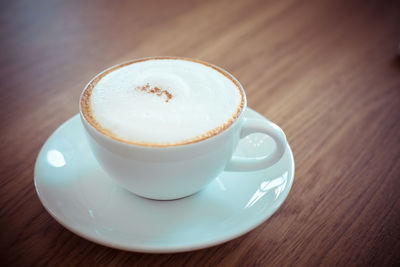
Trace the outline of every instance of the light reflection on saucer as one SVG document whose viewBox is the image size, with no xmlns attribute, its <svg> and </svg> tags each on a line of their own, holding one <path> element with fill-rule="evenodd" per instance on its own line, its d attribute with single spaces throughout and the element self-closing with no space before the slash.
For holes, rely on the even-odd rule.
<svg viewBox="0 0 400 267">
<path fill-rule="evenodd" d="M 251 146 L 256 147 L 260 147 L 265 141 L 265 140 L 269 138 L 267 135 L 257 135 L 253 134 L 245 137 L 246 140 Z"/>
<path fill-rule="evenodd" d="M 219 186 L 222 191 L 226 191 L 226 189 L 224 185 L 221 181 L 219 177 L 217 177 L 216 180 Z"/>
<path fill-rule="evenodd" d="M 266 180 L 262 182 L 261 182 L 260 186 L 250 199 L 244 208 L 248 208 L 252 206 L 258 201 L 267 193 L 272 189 L 274 189 L 275 197 L 276 199 L 284 189 L 287 182 L 288 172 L 285 172 L 282 176 L 275 178 L 271 180 Z"/>
<path fill-rule="evenodd" d="M 66 163 L 64 156 L 60 151 L 54 149 L 47 151 L 47 160 L 49 164 L 55 167 L 62 167 L 67 164 Z"/>
</svg>

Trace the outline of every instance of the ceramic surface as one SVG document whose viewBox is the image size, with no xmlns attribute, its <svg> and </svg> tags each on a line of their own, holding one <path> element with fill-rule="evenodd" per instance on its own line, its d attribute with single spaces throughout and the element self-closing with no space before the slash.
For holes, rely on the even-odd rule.
<svg viewBox="0 0 400 267">
<path fill-rule="evenodd" d="M 80 113 L 83 126 L 86 131 L 89 145 L 94 156 L 105 171 L 111 177 L 121 186 L 137 195 L 152 199 L 163 200 L 170 200 L 182 198 L 193 194 L 199 191 L 221 174 L 224 170 L 237 171 L 253 171 L 263 169 L 273 165 L 280 160 L 284 153 L 287 145 L 286 137 L 283 131 L 275 124 L 267 120 L 248 118 L 245 113 L 246 99 L 244 95 L 244 109 L 230 127 L 215 135 L 200 141 L 183 145 L 159 147 L 131 144 L 116 140 L 102 133 L 87 121 L 81 109 Z M 264 151 L 269 156 L 257 157 L 242 157 L 232 156 L 240 139 L 254 133 L 264 133 L 274 140 L 276 144 L 270 151 Z M 84 90 L 82 96 L 86 95 Z"/>
<path fill-rule="evenodd" d="M 270 168 L 251 172 L 224 172 L 200 192 L 186 198 L 170 201 L 157 201 L 139 197 L 118 186 L 112 179 L 107 176 L 94 158 L 88 146 L 79 116 L 76 115 L 59 127 L 45 143 L 37 158 L 34 181 L 39 198 L 46 209 L 56 220 L 68 229 L 84 238 L 106 246 L 131 251 L 159 253 L 179 252 L 200 249 L 225 242 L 246 233 L 262 223 L 276 211 L 286 198 L 292 185 L 294 176 L 294 160 L 289 144 L 281 160 Z M 274 142 L 271 138 L 263 134 L 252 134 L 241 140 L 234 155 L 257 157 L 273 150 Z M 250 118 L 264 118 L 251 109 L 246 109 L 246 116 Z"/>
</svg>

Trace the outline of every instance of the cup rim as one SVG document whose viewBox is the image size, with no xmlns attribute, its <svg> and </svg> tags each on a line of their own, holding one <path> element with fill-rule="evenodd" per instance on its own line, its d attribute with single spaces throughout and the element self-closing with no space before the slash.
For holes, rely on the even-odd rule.
<svg viewBox="0 0 400 267">
<path fill-rule="evenodd" d="M 159 147 L 163 148 L 174 147 L 181 147 L 205 141 L 221 135 L 223 133 L 232 128 L 242 116 L 247 105 L 247 99 L 243 87 L 237 79 L 229 72 L 222 68 L 207 62 L 201 60 L 184 57 L 172 56 L 154 56 L 150 57 L 146 57 L 130 60 L 116 64 L 102 71 L 94 76 L 87 84 L 82 91 L 79 98 L 79 110 L 81 117 L 90 127 L 102 136 L 122 144 L 144 147 L 150 147 L 155 148 Z M 207 132 L 216 131 L 216 132 L 210 135 L 204 134 L 197 136 L 194 138 L 172 143 L 160 143 L 140 142 L 128 140 L 120 138 L 108 130 L 104 128 L 97 122 L 98 126 L 94 125 L 96 121 L 94 117 L 91 119 L 87 119 L 89 115 L 83 112 L 83 105 L 88 105 L 83 99 L 84 97 L 90 100 L 90 96 L 86 94 L 88 90 L 92 90 L 97 83 L 107 74 L 122 67 L 141 62 L 151 60 L 169 60 L 167 59 L 176 60 L 184 60 L 202 64 L 208 67 L 210 67 L 219 72 L 232 81 L 238 89 L 241 95 L 241 102 L 237 108 L 236 112 L 227 123 L 224 123 L 223 127 L 220 126 Z"/>
</svg>

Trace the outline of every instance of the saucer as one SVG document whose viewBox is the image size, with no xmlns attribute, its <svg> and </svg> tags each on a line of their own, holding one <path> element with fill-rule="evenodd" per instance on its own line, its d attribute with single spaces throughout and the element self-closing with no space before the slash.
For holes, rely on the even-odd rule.
<svg viewBox="0 0 400 267">
<path fill-rule="evenodd" d="M 42 148 L 36 161 L 34 179 L 36 190 L 43 205 L 54 219 L 71 231 L 88 240 L 110 247 L 129 251 L 159 253 L 183 252 L 213 246 L 233 239 L 250 231 L 265 221 L 279 208 L 286 198 L 292 185 L 294 176 L 294 160 L 289 144 L 282 159 L 272 167 L 254 172 L 224 172 L 204 189 L 198 193 L 182 199 L 170 201 L 157 201 L 139 197 L 118 186 L 100 167 L 89 149 L 79 115 L 76 115 L 63 124 L 51 135 Z M 238 155 L 255 157 L 264 155 L 273 149 L 275 144 L 270 137 L 262 134 L 253 134 L 241 140 L 236 152 Z M 246 116 L 250 117 L 266 119 L 251 109 L 246 109 Z"/>
</svg>

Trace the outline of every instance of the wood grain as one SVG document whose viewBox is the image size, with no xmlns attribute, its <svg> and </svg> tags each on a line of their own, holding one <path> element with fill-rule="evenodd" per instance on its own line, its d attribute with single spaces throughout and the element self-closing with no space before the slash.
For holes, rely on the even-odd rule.
<svg viewBox="0 0 400 267">
<path fill-rule="evenodd" d="M 275 1 L 182 1 L 27 1 L 1 1 L 0 8 L 0 201 L 0 265 L 17 266 L 85 266 L 89 265 L 110 266 L 331 266 L 400 266 L 400 58 L 396 55 L 399 43 L 400 1 L 297 1 L 293 0 Z M 287 201 L 269 220 L 248 234 L 219 246 L 187 253 L 157 255 L 124 252 L 104 247 L 82 239 L 61 226 L 44 210 L 34 190 L 33 169 L 36 156 L 46 139 L 59 125 L 78 111 L 78 98 L 83 87 L 94 75 L 109 66 L 130 59 L 155 55 L 172 55 L 196 58 L 216 64 L 228 70 L 241 81 L 247 93 L 248 105 L 283 127 L 293 150 L 296 163 L 295 182 Z"/>
</svg>

